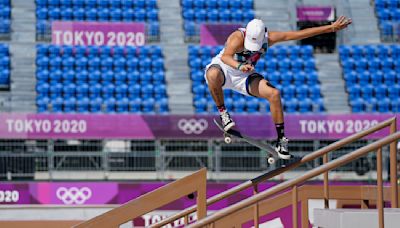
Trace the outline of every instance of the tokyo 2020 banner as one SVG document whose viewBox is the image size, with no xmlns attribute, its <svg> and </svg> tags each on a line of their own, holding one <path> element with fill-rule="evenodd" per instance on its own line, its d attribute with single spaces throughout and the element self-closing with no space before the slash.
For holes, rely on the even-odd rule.
<svg viewBox="0 0 400 228">
<path fill-rule="evenodd" d="M 52 43 L 59 45 L 96 45 L 119 46 L 141 46 L 145 44 L 145 23 L 105 22 L 83 22 L 61 21 L 54 21 L 52 24 Z"/>
<path fill-rule="evenodd" d="M 25 183 L 0 184 L 0 204 L 23 204 L 46 205 L 67 205 L 71 206 L 84 205 L 122 204 L 154 190 L 168 183 L 166 182 L 128 183 L 104 182 L 31 182 Z M 156 211 L 142 216 L 133 221 L 134 226 L 148 226 L 157 222 L 166 217 L 191 206 L 196 203 L 196 199 L 185 197 L 160 208 Z M 253 194 L 251 188 L 236 194 L 235 197 L 230 197 L 208 207 L 208 210 L 213 211 L 221 209 L 247 198 Z M 235 182 L 229 183 L 207 183 L 207 198 L 227 190 L 239 184 Z M 287 207 L 262 218 L 267 221 L 276 218 L 282 218 L 281 221 L 288 224 L 292 221 L 287 221 L 286 216 L 290 218 L 291 208 Z M 264 190 L 275 185 L 275 183 L 264 183 L 260 185 L 260 190 Z M 194 219 L 192 215 L 190 220 Z M 177 224 L 177 227 L 182 227 Z"/>
<path fill-rule="evenodd" d="M 335 18 L 335 10 L 333 7 L 329 6 L 298 6 L 297 9 L 297 20 L 300 21 L 333 21 Z"/>
<path fill-rule="evenodd" d="M 0 184 L 0 205 L 20 204 L 29 205 L 64 205 L 69 206 L 92 205 L 120 205 L 163 186 L 169 182 L 149 182 L 135 183 L 113 182 L 26 182 L 24 183 L 4 183 Z M 158 222 L 163 219 L 195 204 L 197 200 L 188 197 L 184 197 L 154 211 L 142 216 L 131 222 L 135 226 L 149 226 Z M 289 206 L 275 212 L 261 217 L 260 222 L 264 223 L 267 227 L 271 226 L 276 227 L 291 227 L 292 223 L 292 208 Z M 232 196 L 211 205 L 207 208 L 210 212 L 222 209 L 248 198 L 254 194 L 251 187 Z M 223 183 L 207 183 L 207 198 L 211 197 L 234 187 L 240 184 L 239 182 L 225 182 Z M 276 185 L 278 183 L 272 182 L 259 184 L 259 191 L 263 191 Z M 360 182 L 336 182 L 331 185 L 358 185 L 363 184 Z M 323 202 L 317 204 L 309 202 L 309 208 L 323 208 Z M 184 224 L 182 220 L 169 227 L 180 227 Z M 190 222 L 195 218 L 195 214 L 189 217 Z M 312 184 L 323 185 L 320 181 Z M 250 223 L 242 227 L 251 227 Z"/>
<path fill-rule="evenodd" d="M 7 139 L 150 139 L 183 139 L 187 138 L 198 139 L 221 138 L 222 133 L 213 122 L 213 118 L 220 118 L 213 115 L 160 115 L 98 114 L 89 115 L 85 114 L 0 114 L 0 138 Z M 285 122 L 286 133 L 290 139 L 331 140 L 340 139 L 369 128 L 385 120 L 395 116 L 400 119 L 400 114 L 344 114 L 340 115 L 285 115 Z M 274 139 L 276 135 L 274 123 L 269 115 L 235 115 L 234 118 L 240 131 L 245 134 L 258 139 Z M 389 132 L 388 127 L 369 136 L 368 139 L 376 139 L 386 136 Z M 399 120 L 396 125 L 400 128 Z"/>
</svg>

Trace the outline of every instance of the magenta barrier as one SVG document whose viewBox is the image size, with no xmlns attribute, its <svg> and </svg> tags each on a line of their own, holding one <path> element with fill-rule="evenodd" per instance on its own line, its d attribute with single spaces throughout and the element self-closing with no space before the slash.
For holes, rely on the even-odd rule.
<svg viewBox="0 0 400 228">
<path fill-rule="evenodd" d="M 7 139 L 150 139 L 200 139 L 221 138 L 222 134 L 212 121 L 219 116 L 207 115 L 141 115 L 117 114 L 0 114 L 0 138 Z M 328 140 L 340 139 L 368 128 L 394 116 L 400 117 L 400 114 L 352 114 L 330 115 L 313 115 L 285 115 L 285 122 L 286 135 L 291 139 Z M 237 124 L 237 128 L 245 134 L 258 139 L 274 139 L 276 135 L 274 123 L 269 115 L 232 115 Z M 388 134 L 390 130 L 386 129 L 376 132 L 366 138 L 372 139 L 380 138 Z M 398 120 L 398 129 L 400 125 Z"/>
<path fill-rule="evenodd" d="M 209 45 L 213 46 L 218 45 L 224 45 L 227 39 L 231 33 L 238 29 L 242 25 L 238 24 L 201 24 L 200 29 L 200 45 Z"/>
<path fill-rule="evenodd" d="M 146 37 L 145 36 L 145 23 L 105 22 L 90 22 L 54 21 L 52 24 L 52 43 L 59 45 L 96 45 L 119 46 L 141 46 L 145 44 Z"/>
<path fill-rule="evenodd" d="M 122 204 L 163 186 L 169 182 L 144 182 L 140 183 L 98 182 L 27 182 L 23 183 L 4 183 L 0 184 L 0 204 L 19 204 L 42 205 L 91 205 L 114 204 Z M 134 225 L 139 226 L 146 226 L 160 221 L 160 219 L 189 207 L 196 203 L 196 199 L 192 199 L 184 197 L 165 206 L 152 213 L 140 217 L 133 221 Z M 221 209 L 252 196 L 252 189 L 250 188 L 218 202 L 208 207 L 208 210 L 213 211 Z M 262 217 L 261 222 L 269 221 L 278 218 L 285 227 L 291 227 L 292 222 L 291 209 L 291 205 L 280 210 Z M 238 182 L 211 183 L 207 183 L 207 198 L 208 198 L 227 190 L 241 183 Z M 259 191 L 263 191 L 277 184 L 273 182 L 259 184 Z M 358 185 L 363 184 L 362 182 L 332 182 L 331 185 Z M 182 221 L 173 227 L 180 227 L 179 224 L 184 224 Z M 321 185 L 323 182 L 314 182 L 313 184 Z M 245 227 L 251 227 L 248 223 Z"/>
<path fill-rule="evenodd" d="M 335 10 L 333 7 L 329 6 L 314 7 L 308 6 L 298 6 L 297 9 L 297 20 L 300 21 L 333 21 L 335 18 Z"/>
</svg>

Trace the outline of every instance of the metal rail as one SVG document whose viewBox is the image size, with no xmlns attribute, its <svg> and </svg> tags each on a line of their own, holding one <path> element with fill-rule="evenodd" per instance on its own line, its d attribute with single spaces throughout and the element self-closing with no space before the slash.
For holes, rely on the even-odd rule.
<svg viewBox="0 0 400 228">
<path fill-rule="evenodd" d="M 390 126 L 390 134 L 394 134 L 396 131 L 396 116 L 379 123 L 376 125 L 331 144 L 305 156 L 298 162 L 291 164 L 291 165 L 274 170 L 261 175 L 251 180 L 245 182 L 226 191 L 207 199 L 206 205 L 208 206 L 226 198 L 245 189 L 253 186 L 255 194 L 257 193 L 257 185 L 261 182 L 265 181 L 308 162 L 325 155 L 359 139 Z M 396 150 L 396 142 L 392 142 L 390 145 L 390 168 L 392 199 L 391 204 L 393 208 L 398 208 L 398 203 L 397 176 L 397 168 L 396 161 L 397 163 Z M 196 207 L 192 206 L 162 221 L 151 226 L 152 227 L 161 227 L 181 218 L 193 213 L 196 211 Z M 325 206 L 328 206 L 329 190 L 328 181 L 328 177 L 327 173 L 324 177 L 324 186 Z M 324 164 L 329 160 L 325 157 Z M 258 225 L 254 226 L 258 228 Z"/>
<path fill-rule="evenodd" d="M 307 172 L 303 175 L 297 178 L 290 180 L 284 182 L 280 184 L 270 188 L 265 191 L 244 200 L 236 204 L 219 211 L 210 216 L 205 218 L 198 221 L 194 224 L 187 226 L 191 228 L 200 227 L 214 223 L 220 219 L 239 211 L 240 210 L 253 205 L 267 198 L 284 190 L 302 183 L 316 176 L 324 173 L 337 167 L 352 161 L 366 154 L 375 150 L 379 150 L 381 153 L 381 148 L 387 144 L 395 142 L 400 139 L 400 131 L 390 135 L 373 143 L 363 147 L 355 151 L 334 160 L 319 167 L 314 169 Z M 378 199 L 382 201 L 378 205 L 378 210 L 382 212 L 378 214 L 380 215 L 379 221 L 382 221 L 381 225 L 383 225 L 383 206 L 382 197 L 378 195 Z M 381 175 L 378 182 L 378 192 L 382 195 L 382 184 Z M 397 184 L 394 189 L 397 191 Z M 391 198 L 394 198 L 393 194 Z"/>
</svg>

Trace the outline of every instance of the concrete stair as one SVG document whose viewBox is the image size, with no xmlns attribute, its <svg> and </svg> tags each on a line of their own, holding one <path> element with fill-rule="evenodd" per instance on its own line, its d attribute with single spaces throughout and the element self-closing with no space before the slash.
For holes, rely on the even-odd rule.
<svg viewBox="0 0 400 228">
<path fill-rule="evenodd" d="M 36 59 L 35 40 L 35 4 L 34 0 L 14 0 L 12 3 L 12 21 L 11 26 L 12 30 L 10 46 L 10 52 L 12 56 L 11 63 L 12 68 L 11 72 L 10 107 L 13 112 L 36 112 L 35 99 L 36 95 L 35 88 L 36 83 L 35 76 L 35 57 Z"/>
<path fill-rule="evenodd" d="M 331 114 L 340 113 L 350 113 L 350 108 L 348 104 L 348 96 L 345 90 L 345 85 L 344 81 L 342 77 L 342 69 L 339 64 L 338 55 L 336 54 L 315 54 L 316 64 L 318 69 L 318 73 L 319 79 L 321 83 L 321 92 L 324 98 L 324 102 L 327 113 Z"/>
<path fill-rule="evenodd" d="M 191 114 L 194 112 L 193 103 L 193 96 L 191 92 L 191 81 L 189 76 L 190 72 L 188 65 L 188 52 L 187 48 L 188 46 L 184 41 L 183 18 L 182 20 L 181 13 L 180 0 L 172 0 L 168 1 L 162 0 L 158 0 L 160 27 L 161 38 L 160 39 L 164 54 L 166 71 L 167 91 L 169 98 L 169 106 L 171 114 Z"/>
</svg>

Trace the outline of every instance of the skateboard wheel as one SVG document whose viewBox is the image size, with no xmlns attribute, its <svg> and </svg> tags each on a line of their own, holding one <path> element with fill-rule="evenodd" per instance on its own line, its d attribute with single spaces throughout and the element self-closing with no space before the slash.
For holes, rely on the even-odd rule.
<svg viewBox="0 0 400 228">
<path fill-rule="evenodd" d="M 273 157 L 269 157 L 267 160 L 269 164 L 274 164 L 275 163 L 275 159 Z"/>
<path fill-rule="evenodd" d="M 230 144 L 232 141 L 231 137 L 225 137 L 224 140 L 226 144 Z"/>
</svg>

